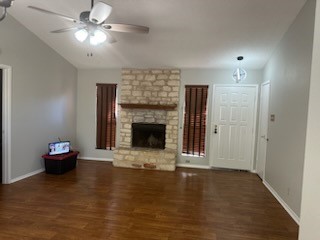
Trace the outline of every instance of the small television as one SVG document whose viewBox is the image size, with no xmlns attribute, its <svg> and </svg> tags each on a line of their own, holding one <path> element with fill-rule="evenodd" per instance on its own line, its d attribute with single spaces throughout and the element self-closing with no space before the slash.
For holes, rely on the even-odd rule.
<svg viewBox="0 0 320 240">
<path fill-rule="evenodd" d="M 70 141 L 59 141 L 61 142 L 57 142 L 49 143 L 48 146 L 49 151 L 48 154 L 51 155 L 55 155 L 69 153 L 70 151 Z"/>
</svg>

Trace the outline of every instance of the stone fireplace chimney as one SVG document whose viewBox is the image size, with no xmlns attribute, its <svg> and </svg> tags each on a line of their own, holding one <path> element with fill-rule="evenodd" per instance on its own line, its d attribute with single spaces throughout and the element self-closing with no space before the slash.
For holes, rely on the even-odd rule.
<svg viewBox="0 0 320 240">
<path fill-rule="evenodd" d="M 120 95 L 120 137 L 119 146 L 115 149 L 113 165 L 117 167 L 140 168 L 175 171 L 178 148 L 178 109 L 179 97 L 180 75 L 180 70 L 164 69 L 150 69 L 146 70 L 138 69 L 122 69 L 122 79 Z M 132 126 L 137 124 L 143 126 L 147 129 L 145 133 L 133 133 Z M 165 136 L 161 136 L 160 129 L 163 125 L 161 132 Z M 155 132 L 151 132 L 153 126 Z M 163 137 L 164 143 L 160 143 Z M 135 142 L 132 144 L 133 138 Z"/>
</svg>

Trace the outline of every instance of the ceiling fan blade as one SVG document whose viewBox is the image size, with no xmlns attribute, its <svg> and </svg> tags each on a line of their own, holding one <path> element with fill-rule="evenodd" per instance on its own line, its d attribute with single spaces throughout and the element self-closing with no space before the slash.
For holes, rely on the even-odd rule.
<svg viewBox="0 0 320 240">
<path fill-rule="evenodd" d="M 71 27 L 69 28 L 65 28 L 52 31 L 50 32 L 53 33 L 61 33 L 71 31 L 80 29 L 77 27 Z"/>
<path fill-rule="evenodd" d="M 47 10 L 33 6 L 28 6 L 28 8 L 38 11 L 39 11 L 43 13 L 54 15 L 62 18 L 73 22 L 76 23 L 82 23 L 82 22 L 71 17 L 61 14 L 57 13 Z"/>
<path fill-rule="evenodd" d="M 139 33 L 147 33 L 149 32 L 149 28 L 144 26 L 135 25 L 127 24 L 114 24 L 104 23 L 106 24 L 102 24 L 102 27 L 107 30 L 112 31 L 122 32 Z"/>
<path fill-rule="evenodd" d="M 104 22 L 108 17 L 110 14 L 112 10 L 112 7 L 109 5 L 103 2 L 97 2 L 93 7 L 90 13 L 89 18 L 90 21 L 96 24 L 100 24 Z"/>
<path fill-rule="evenodd" d="M 106 34 L 107 38 L 106 41 L 109 43 L 114 43 L 118 41 L 108 32 L 102 27 L 99 26 L 98 29 L 102 31 Z"/>
</svg>

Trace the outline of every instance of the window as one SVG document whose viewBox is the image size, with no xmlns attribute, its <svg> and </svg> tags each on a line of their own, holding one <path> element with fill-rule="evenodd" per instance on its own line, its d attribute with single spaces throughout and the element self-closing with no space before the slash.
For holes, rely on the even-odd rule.
<svg viewBox="0 0 320 240">
<path fill-rule="evenodd" d="M 185 108 L 184 119 L 183 142 L 183 146 L 182 153 L 195 156 L 204 157 L 205 155 L 205 140 L 206 130 L 207 108 L 207 104 L 208 86 L 190 86 L 186 85 L 185 88 Z"/>
<path fill-rule="evenodd" d="M 97 113 L 96 111 L 97 117 L 97 122 L 96 145 L 96 149 L 104 149 L 111 150 L 115 147 L 116 125 L 116 90 L 117 84 L 97 84 Z"/>
</svg>

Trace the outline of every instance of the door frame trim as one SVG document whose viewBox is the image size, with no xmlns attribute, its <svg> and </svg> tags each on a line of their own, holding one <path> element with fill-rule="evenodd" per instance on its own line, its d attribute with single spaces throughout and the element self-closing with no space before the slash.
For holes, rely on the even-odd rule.
<svg viewBox="0 0 320 240">
<path fill-rule="evenodd" d="M 9 184 L 11 180 L 11 123 L 12 100 L 12 67 L 7 65 L 0 64 L 0 67 L 3 71 L 3 79 L 2 83 L 3 87 L 2 89 L 3 93 L 2 102 L 2 110 L 3 108 L 2 117 L 2 163 L 3 167 L 2 182 L 4 184 Z"/>
<path fill-rule="evenodd" d="M 255 155 L 254 157 L 257 135 L 256 137 L 257 131 L 256 133 L 257 127 L 257 105 L 259 93 L 259 84 L 215 84 L 213 85 L 212 108 L 214 108 L 215 104 L 214 100 L 215 98 L 214 94 L 215 96 L 216 87 L 251 87 L 255 88 L 254 104 L 253 109 L 254 109 L 253 130 L 252 132 L 253 142 L 251 150 L 250 163 L 251 169 L 248 170 L 253 172 L 254 168 L 254 163 Z M 209 161 L 210 167 L 214 167 L 214 155 L 211 150 L 210 155 L 210 159 Z M 210 139 L 211 144 L 213 141 L 212 139 L 213 135 L 212 131 L 212 127 L 214 124 L 214 116 L 211 117 L 211 122 L 210 127 L 211 125 Z"/>
</svg>

